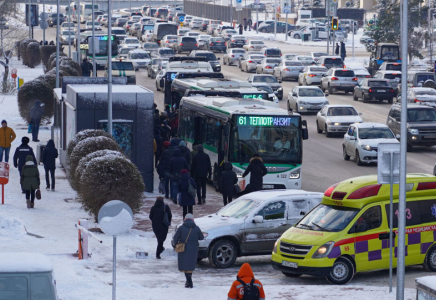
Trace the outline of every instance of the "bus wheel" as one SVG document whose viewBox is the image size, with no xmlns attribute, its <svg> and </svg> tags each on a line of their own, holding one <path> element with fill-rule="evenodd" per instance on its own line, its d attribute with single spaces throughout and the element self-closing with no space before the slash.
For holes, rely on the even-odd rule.
<svg viewBox="0 0 436 300">
<path fill-rule="evenodd" d="M 436 272 L 436 246 L 433 246 L 428 252 L 424 261 L 424 263 L 423 265 L 425 270 L 427 271 Z"/>
<path fill-rule="evenodd" d="M 335 262 L 331 270 L 327 276 L 326 278 L 329 283 L 334 284 L 345 284 L 349 282 L 353 278 L 354 274 L 354 267 L 352 263 L 349 259 L 344 257 L 339 257 Z"/>
</svg>

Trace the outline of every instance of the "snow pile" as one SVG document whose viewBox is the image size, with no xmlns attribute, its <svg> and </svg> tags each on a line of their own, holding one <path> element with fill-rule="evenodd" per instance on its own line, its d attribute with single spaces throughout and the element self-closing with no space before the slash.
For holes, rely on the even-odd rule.
<svg viewBox="0 0 436 300">
<path fill-rule="evenodd" d="M 7 253 L 1 253 L 0 258 L 0 273 L 7 272 L 49 272 L 53 270 L 52 264 L 50 260 L 47 256 L 41 254 L 35 253 L 17 252 L 11 253 L 5 252 Z"/>
<path fill-rule="evenodd" d="M 22 223 L 16 219 L 7 219 L 1 216 L 0 217 L 0 230 L 1 234 L 0 235 L 0 239 L 16 236 L 26 234 Z"/>
</svg>

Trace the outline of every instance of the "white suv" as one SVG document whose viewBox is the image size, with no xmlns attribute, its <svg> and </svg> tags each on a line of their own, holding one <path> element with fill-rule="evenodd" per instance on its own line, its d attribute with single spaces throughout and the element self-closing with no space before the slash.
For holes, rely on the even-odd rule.
<svg viewBox="0 0 436 300">
<path fill-rule="evenodd" d="M 339 69 L 333 68 L 329 69 L 326 75 L 323 75 L 321 82 L 321 89 L 325 92 L 327 89 L 330 95 L 337 91 L 341 90 L 345 92 L 346 94 L 350 92 L 354 92 L 354 88 L 358 83 L 358 79 L 355 75 L 355 71 L 348 69 Z"/>
</svg>

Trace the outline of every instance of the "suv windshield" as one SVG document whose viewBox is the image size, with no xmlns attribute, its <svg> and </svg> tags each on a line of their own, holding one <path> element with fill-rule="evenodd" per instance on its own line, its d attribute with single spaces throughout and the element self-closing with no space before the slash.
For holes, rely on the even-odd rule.
<svg viewBox="0 0 436 300">
<path fill-rule="evenodd" d="M 137 44 L 140 42 L 136 39 L 125 39 L 124 42 L 126 44 Z"/>
<path fill-rule="evenodd" d="M 335 76 L 340 77 L 354 77 L 355 75 L 354 71 L 342 70 L 336 70 L 335 72 Z"/>
<path fill-rule="evenodd" d="M 390 139 L 394 138 L 392 131 L 388 128 L 382 127 L 378 127 L 380 128 L 360 128 L 359 131 L 359 138 L 362 139 Z"/>
<path fill-rule="evenodd" d="M 149 48 L 147 49 L 153 48 L 151 49 L 159 48 L 159 46 L 155 43 L 144 43 L 142 47 L 145 48 Z"/>
<path fill-rule="evenodd" d="M 286 61 L 285 64 L 287 66 L 302 66 L 304 65 L 300 62 L 296 62 L 298 61 L 292 62 Z"/>
<path fill-rule="evenodd" d="M 346 228 L 351 221 L 352 221 L 359 211 L 358 209 L 343 207 L 331 206 L 320 204 L 302 219 L 295 227 L 308 230 L 318 231 L 339 232 Z"/>
<path fill-rule="evenodd" d="M 242 200 L 235 201 L 227 205 L 217 212 L 216 214 L 222 216 L 237 218 L 242 218 L 246 216 L 251 210 L 257 206 L 258 206 L 258 203 L 248 199 L 240 199 Z"/>
<path fill-rule="evenodd" d="M 206 61 L 216 61 L 217 59 L 214 53 L 196 53 L 195 56 L 198 57 L 204 57 L 208 60 Z"/>
<path fill-rule="evenodd" d="M 415 122 L 436 121 L 436 111 L 433 109 L 418 108 L 416 109 L 408 109 L 407 113 L 409 122 Z"/>
<path fill-rule="evenodd" d="M 341 116 L 354 115 L 358 115 L 355 109 L 351 107 L 332 107 L 334 108 L 329 108 L 327 114 L 329 116 Z"/>
<path fill-rule="evenodd" d="M 324 97 L 324 96 L 323 92 L 319 89 L 304 89 L 300 88 L 299 91 L 299 96 L 302 97 Z"/>
<path fill-rule="evenodd" d="M 158 51 L 160 55 L 174 55 L 175 53 L 173 49 L 161 49 Z"/>
<path fill-rule="evenodd" d="M 114 35 L 119 34 L 125 35 L 126 33 L 124 30 L 120 29 L 112 29 L 112 34 L 116 34 Z"/>
<path fill-rule="evenodd" d="M 278 49 L 268 49 L 264 52 L 268 55 L 272 55 L 279 56 L 281 55 L 281 51 Z"/>
<path fill-rule="evenodd" d="M 327 58 L 324 60 L 324 64 L 326 64 L 336 66 L 342 67 L 343 65 L 342 59 L 338 58 Z"/>
<path fill-rule="evenodd" d="M 277 79 L 275 77 L 271 76 L 256 76 L 253 78 L 253 82 L 271 83 L 278 83 Z"/>
<path fill-rule="evenodd" d="M 385 81 L 369 81 L 368 84 L 369 87 L 389 87 L 391 86 L 389 82 Z"/>
</svg>

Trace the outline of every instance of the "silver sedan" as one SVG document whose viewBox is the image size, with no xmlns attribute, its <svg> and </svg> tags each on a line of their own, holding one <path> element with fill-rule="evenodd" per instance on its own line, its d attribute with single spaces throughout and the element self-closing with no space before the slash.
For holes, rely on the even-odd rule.
<svg viewBox="0 0 436 300">
<path fill-rule="evenodd" d="M 293 79 L 297 80 L 300 74 L 300 73 L 304 68 L 304 67 L 302 63 L 297 61 L 281 61 L 278 66 L 274 68 L 274 72 L 273 75 L 279 80 Z"/>
<path fill-rule="evenodd" d="M 280 58 L 264 58 L 261 62 L 261 63 L 256 66 L 256 74 L 272 74 L 274 73 L 274 69 L 280 62 L 281 61 Z"/>
<path fill-rule="evenodd" d="M 245 55 L 241 61 L 240 64 L 241 71 L 250 72 L 255 71 L 258 63 L 260 63 L 265 57 L 262 55 L 257 55 Z"/>
<path fill-rule="evenodd" d="M 230 66 L 236 63 L 237 64 L 241 56 L 242 57 L 245 53 L 246 52 L 244 49 L 238 48 L 229 48 L 231 49 L 227 49 L 226 54 L 224 54 L 223 59 L 223 63 L 224 65 L 228 64 Z"/>
<path fill-rule="evenodd" d="M 263 41 L 259 40 L 249 40 L 247 44 L 243 46 L 243 50 L 244 49 L 247 51 L 258 51 L 265 47 L 267 47 L 266 46 Z"/>
<path fill-rule="evenodd" d="M 293 58 L 294 61 L 298 61 L 302 63 L 305 66 L 314 65 L 315 63 L 312 57 L 310 56 L 300 55 L 298 55 Z"/>
</svg>

